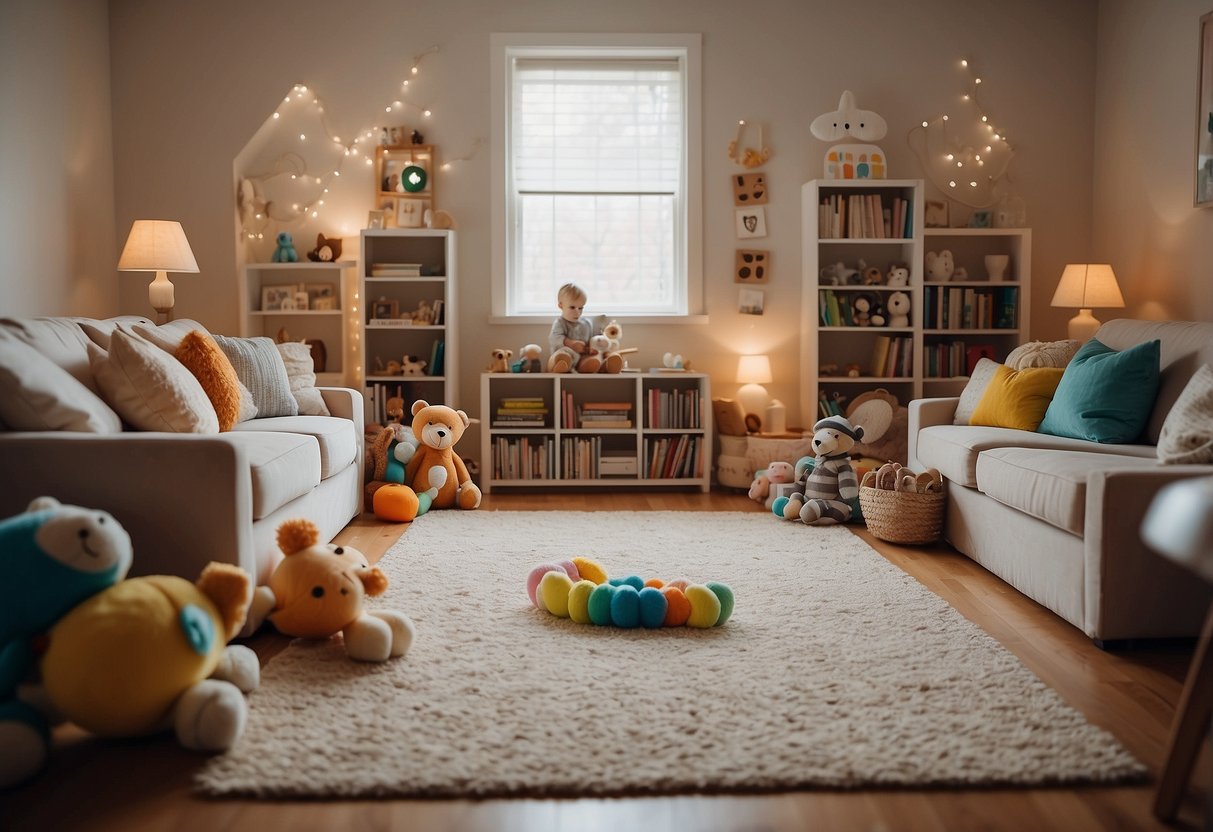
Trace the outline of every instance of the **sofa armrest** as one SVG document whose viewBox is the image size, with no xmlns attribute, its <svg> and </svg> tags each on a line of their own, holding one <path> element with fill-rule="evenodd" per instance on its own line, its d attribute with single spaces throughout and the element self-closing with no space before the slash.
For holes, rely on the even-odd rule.
<svg viewBox="0 0 1213 832">
<path fill-rule="evenodd" d="M 924 428 L 937 425 L 951 425 L 960 397 L 947 397 L 945 398 L 925 398 L 912 400 L 908 406 L 908 438 L 907 463 L 912 470 L 919 471 L 924 470 L 917 457 L 918 432 Z"/>
<path fill-rule="evenodd" d="M 1160 637 L 1196 635 L 1199 631 L 1213 593 L 1206 583 L 1193 579 L 1190 572 L 1151 550 L 1142 539 L 1141 525 L 1155 495 L 1164 485 L 1180 480 L 1213 474 L 1213 465 L 1178 465 L 1149 470 L 1096 471 L 1088 476 L 1084 536 L 1084 615 L 1086 632 L 1106 640 L 1127 637 L 1133 633 L 1152 632 Z"/>
<path fill-rule="evenodd" d="M 355 434 L 355 452 L 359 483 L 365 482 L 365 469 L 364 451 L 365 445 L 363 438 L 365 428 L 364 399 L 362 393 L 350 388 L 328 387 L 318 387 L 322 397 L 332 416 L 349 419 L 354 422 Z"/>
<path fill-rule="evenodd" d="M 63 502 L 109 511 L 131 535 L 134 554 L 131 575 L 171 574 L 194 580 L 208 561 L 235 563 L 255 578 L 258 573 L 252 542 L 252 487 L 245 450 L 215 435 L 139 432 L 104 435 L 72 432 L 0 432 L 0 517 L 24 512 L 33 498 L 48 494 Z"/>
</svg>

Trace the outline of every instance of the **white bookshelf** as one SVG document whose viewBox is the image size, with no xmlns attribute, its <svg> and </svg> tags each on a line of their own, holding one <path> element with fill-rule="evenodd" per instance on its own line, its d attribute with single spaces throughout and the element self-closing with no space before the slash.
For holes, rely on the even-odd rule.
<svg viewBox="0 0 1213 832">
<path fill-rule="evenodd" d="M 326 262 L 248 263 L 240 277 L 239 302 L 239 328 L 242 337 L 265 336 L 276 339 L 281 331 L 291 339 L 323 342 L 324 368 L 317 367 L 317 381 L 319 385 L 343 386 L 349 383 L 348 345 L 350 341 L 351 277 L 356 264 L 352 259 Z M 309 295 L 308 308 L 273 309 L 264 307 L 265 289 L 277 290 L 272 295 L 301 291 Z M 316 304 L 333 308 L 315 309 Z M 300 306 L 292 298 L 291 306 Z M 326 299 L 320 304 L 316 303 L 321 297 Z"/>
<path fill-rule="evenodd" d="M 610 487 L 694 487 L 706 493 L 710 487 L 712 449 L 710 378 L 704 373 L 555 374 L 549 373 L 481 373 L 481 464 L 480 486 L 485 494 L 496 488 Z M 533 418 L 543 426 L 518 426 L 503 422 L 499 413 L 510 400 L 532 399 L 542 404 Z M 592 427 L 584 420 L 590 405 L 610 403 L 630 424 L 624 427 Z"/>
<path fill-rule="evenodd" d="M 414 400 L 423 399 L 430 403 L 459 407 L 456 399 L 458 371 L 456 293 L 457 268 L 454 230 L 392 228 L 362 230 L 360 243 L 359 284 L 359 368 L 366 401 L 367 422 L 384 423 L 386 398 L 401 393 L 406 413 Z M 381 309 L 394 308 L 396 322 L 405 323 L 400 316 L 414 314 L 423 300 L 432 306 L 441 301 L 441 318 L 435 323 L 410 323 L 398 326 L 377 326 Z M 427 363 L 420 376 L 389 373 L 389 362 L 403 362 L 404 356 L 413 356 Z M 380 275 L 376 267 L 386 264 L 417 264 L 420 275 Z"/>
</svg>

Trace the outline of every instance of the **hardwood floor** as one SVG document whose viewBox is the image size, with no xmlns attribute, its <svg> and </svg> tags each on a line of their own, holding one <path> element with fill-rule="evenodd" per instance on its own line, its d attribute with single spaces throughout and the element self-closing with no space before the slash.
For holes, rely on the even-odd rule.
<svg viewBox="0 0 1213 832">
<path fill-rule="evenodd" d="M 740 832 L 817 829 L 908 830 L 1015 830 L 1200 829 L 1205 820 L 1210 769 L 1207 746 L 1194 779 L 1204 790 L 1189 789 L 1176 825 L 1166 828 L 1150 815 L 1154 784 L 1111 787 L 830 792 L 818 791 L 764 795 L 694 795 L 636 799 L 444 801 L 388 800 L 354 801 L 292 801 L 204 800 L 190 795 L 190 780 L 200 761 L 166 737 L 125 742 L 101 742 L 70 726 L 58 729 L 48 767 L 33 783 L 0 795 L 0 830 L 243 830 L 347 829 L 446 830 L 736 830 Z M 882 555 L 912 575 L 990 633 L 1093 722 L 1109 730 L 1156 775 L 1164 758 L 1168 731 L 1192 651 L 1192 644 L 1156 644 L 1118 652 L 1099 651 L 1082 633 L 945 546 L 903 547 L 877 541 L 864 530 L 855 530 Z M 762 508 L 743 496 L 724 493 L 591 493 L 490 495 L 481 510 L 758 511 Z M 378 559 L 407 528 L 361 517 L 337 538 Z M 262 633 L 249 642 L 266 663 L 287 644 L 282 637 Z"/>
</svg>

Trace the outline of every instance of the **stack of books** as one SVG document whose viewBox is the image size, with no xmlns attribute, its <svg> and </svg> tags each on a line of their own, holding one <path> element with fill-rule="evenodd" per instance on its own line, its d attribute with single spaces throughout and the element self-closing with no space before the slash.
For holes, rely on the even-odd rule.
<svg viewBox="0 0 1213 832">
<path fill-rule="evenodd" d="M 375 263 L 370 265 L 371 277 L 417 277 L 421 276 L 422 264 L 418 263 Z"/>
<path fill-rule="evenodd" d="M 579 427 L 585 429 L 629 429 L 633 427 L 630 411 L 632 407 L 631 402 L 585 402 L 578 410 Z"/>
<path fill-rule="evenodd" d="M 500 400 L 492 424 L 493 428 L 543 428 L 546 424 L 546 419 L 549 409 L 542 397 L 505 397 Z"/>
</svg>

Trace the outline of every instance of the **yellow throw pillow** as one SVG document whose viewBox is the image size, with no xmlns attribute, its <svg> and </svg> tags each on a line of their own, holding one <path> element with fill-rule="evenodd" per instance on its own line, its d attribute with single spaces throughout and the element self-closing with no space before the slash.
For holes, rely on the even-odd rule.
<svg viewBox="0 0 1213 832">
<path fill-rule="evenodd" d="M 205 331 L 195 330 L 186 334 L 174 351 L 175 356 L 197 379 L 215 409 L 221 432 L 230 431 L 239 420 L 241 405 L 240 383 L 234 368 L 226 355 Z"/>
<path fill-rule="evenodd" d="M 1033 368 L 1013 370 L 1003 364 L 997 370 L 986 389 L 971 418 L 970 424 L 1030 431 L 1035 431 L 1042 420 L 1064 372 L 1063 368 Z"/>
</svg>

